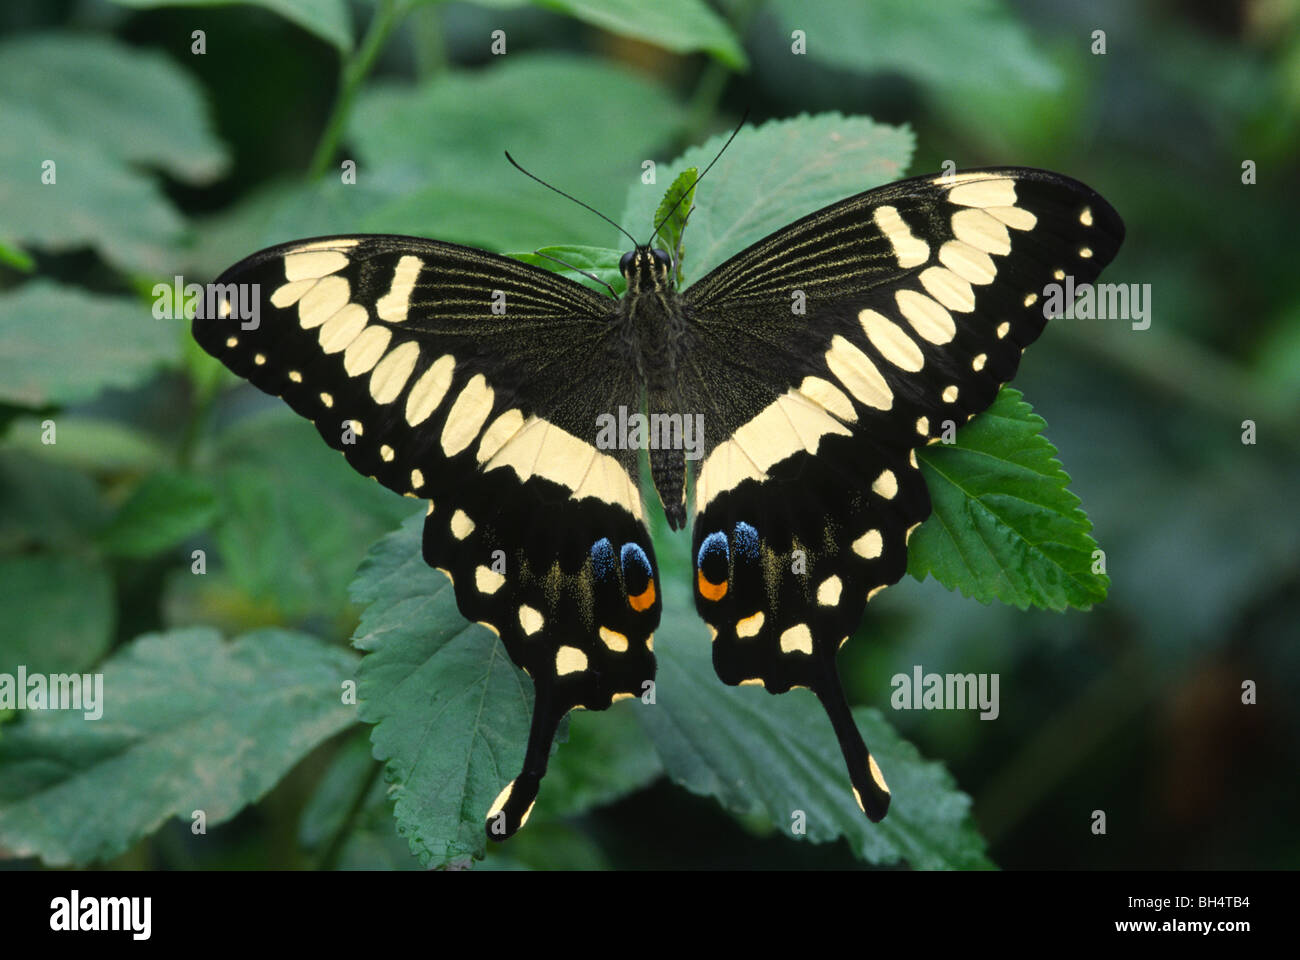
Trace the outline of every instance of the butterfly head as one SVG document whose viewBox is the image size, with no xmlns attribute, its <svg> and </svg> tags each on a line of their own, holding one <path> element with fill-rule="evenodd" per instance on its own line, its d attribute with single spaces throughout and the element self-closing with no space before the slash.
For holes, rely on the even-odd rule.
<svg viewBox="0 0 1300 960">
<path fill-rule="evenodd" d="M 627 283 L 628 293 L 640 293 L 671 286 L 672 265 L 668 254 L 661 249 L 639 246 L 624 254 L 620 261 L 620 270 Z"/>
</svg>

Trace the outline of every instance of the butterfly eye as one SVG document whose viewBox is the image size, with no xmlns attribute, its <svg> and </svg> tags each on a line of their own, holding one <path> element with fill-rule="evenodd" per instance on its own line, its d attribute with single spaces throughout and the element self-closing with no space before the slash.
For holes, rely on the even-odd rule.
<svg viewBox="0 0 1300 960">
<path fill-rule="evenodd" d="M 655 603 L 656 593 L 650 563 L 645 551 L 636 543 L 628 543 L 623 545 L 621 552 L 621 561 L 629 604 L 636 612 L 641 612 L 651 607 Z"/>
<path fill-rule="evenodd" d="M 620 273 L 627 274 L 632 271 L 635 259 L 635 251 L 628 251 L 620 258 Z"/>
<path fill-rule="evenodd" d="M 650 251 L 658 266 L 667 269 L 671 266 L 671 262 L 667 253 L 661 249 L 656 248 Z"/>
<path fill-rule="evenodd" d="M 697 557 L 697 587 L 701 596 L 713 602 L 721 599 L 727 594 L 729 571 L 729 547 L 725 534 L 720 531 L 707 535 L 701 544 Z"/>
</svg>

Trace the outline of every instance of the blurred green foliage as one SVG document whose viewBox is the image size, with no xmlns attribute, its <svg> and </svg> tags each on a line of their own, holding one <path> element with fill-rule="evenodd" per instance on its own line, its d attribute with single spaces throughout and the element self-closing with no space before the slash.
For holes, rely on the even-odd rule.
<svg viewBox="0 0 1300 960">
<path fill-rule="evenodd" d="M 230 5 L 191 0 L 17 1 L 0 9 L 0 610 L 0 672 L 97 670 L 118 698 L 115 726 L 91 729 L 76 713 L 0 711 L 0 854 L 16 865 L 108 863 L 122 867 L 413 867 L 459 863 L 482 852 L 481 812 L 499 780 L 481 750 L 521 751 L 531 692 L 508 662 L 476 662 L 493 645 L 456 617 L 441 578 L 419 561 L 413 506 L 352 473 L 286 408 L 235 380 L 190 341 L 185 322 L 153 317 L 154 285 L 205 280 L 262 245 L 330 232 L 405 232 L 507 251 L 545 251 L 605 277 L 623 242 L 611 227 L 517 175 L 501 151 L 643 235 L 673 176 L 706 163 L 745 107 L 754 120 L 698 190 L 685 238 L 687 282 L 735 251 L 745 229 L 759 236 L 822 204 L 913 172 L 1007 162 L 1056 169 L 1094 185 L 1126 218 L 1129 238 L 1104 280 L 1151 284 L 1155 316 L 1149 331 L 1112 321 L 1057 321 L 1029 354 L 1015 383 L 1047 422 L 1043 475 L 1056 448 L 1106 553 L 1110 595 L 1085 615 L 982 605 L 927 578 L 886 591 L 840 658 L 846 686 L 900 804 L 878 828 L 845 803 L 840 760 L 810 701 L 720 687 L 697 639 L 703 629 L 677 593 L 660 629 L 660 704 L 573 716 L 529 827 L 484 864 L 518 867 L 827 866 L 903 862 L 922 867 L 1286 867 L 1300 862 L 1293 808 L 1300 712 L 1282 685 L 1300 673 L 1300 575 L 1295 534 L 1300 481 L 1300 283 L 1293 265 L 1300 102 L 1300 5 L 1293 0 L 1062 5 L 1045 0 L 794 4 L 785 0 L 434 3 L 276 0 Z M 1000 673 L 1002 714 L 888 711 L 890 676 L 931 671 Z M 396 687 L 435 655 L 456 661 L 431 681 L 499 695 L 484 723 L 432 744 L 419 739 L 429 708 Z M 328 694 L 356 676 L 361 717 Z M 913 572 L 956 584 L 962 575 L 913 557 Z M 791 840 L 787 810 L 809 811 L 808 836 Z M 685 578 L 672 549 L 661 551 L 665 582 Z M 471 772 L 457 792 L 442 793 L 457 762 Z M 1095 809 L 1108 812 L 1108 836 L 1088 830 Z M 997 584 L 974 596 L 1021 602 Z M 657 186 L 641 184 L 645 159 L 657 162 Z M 208 833 L 191 831 L 193 809 L 207 811 Z M 1241 704 L 1247 680 L 1258 683 L 1258 705 Z M 1242 444 L 1243 420 L 1256 422 L 1258 442 Z M 1242 184 L 1243 162 L 1256 164 L 1258 184 Z"/>
</svg>

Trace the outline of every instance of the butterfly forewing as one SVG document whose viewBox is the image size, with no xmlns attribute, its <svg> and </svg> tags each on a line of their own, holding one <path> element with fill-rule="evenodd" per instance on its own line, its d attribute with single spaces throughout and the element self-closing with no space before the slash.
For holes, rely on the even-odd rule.
<svg viewBox="0 0 1300 960">
<path fill-rule="evenodd" d="M 839 735 L 859 803 L 874 820 L 884 815 L 890 795 L 848 715 L 834 667 L 836 650 L 857 628 L 866 602 L 905 573 L 908 535 L 931 511 L 913 448 L 945 437 L 988 405 L 1017 368 L 1021 353 L 1044 329 L 1045 286 L 1073 277 L 1076 284 L 1092 282 L 1113 258 L 1123 238 L 1123 224 L 1108 203 L 1081 183 L 1043 171 L 1009 168 L 914 178 L 859 195 L 799 220 L 720 265 L 685 293 L 693 347 L 679 387 L 687 405 L 705 415 L 705 454 L 695 479 L 695 603 L 714 633 L 714 665 L 724 683 L 764 685 L 772 693 L 807 686 L 823 700 Z"/>
<path fill-rule="evenodd" d="M 460 612 L 496 632 L 514 661 L 533 677 L 536 694 L 532 729 L 521 775 L 506 785 L 488 815 L 488 834 L 498 839 L 514 834 L 531 810 L 559 719 L 571 708 L 603 709 L 620 698 L 640 695 L 655 671 L 651 637 L 659 616 L 658 574 L 638 492 L 636 451 L 600 450 L 594 444 L 596 417 L 613 405 L 638 403 L 637 383 L 610 323 L 614 302 L 549 272 L 477 250 L 409 237 L 347 236 L 298 241 L 263 250 L 226 271 L 216 282 L 218 292 L 256 285 L 256 317 L 243 321 L 228 309 L 193 321 L 194 338 L 235 372 L 312 420 L 327 443 L 343 452 L 351 466 L 400 493 L 429 501 L 424 538 L 424 558 L 453 579 Z"/>
</svg>

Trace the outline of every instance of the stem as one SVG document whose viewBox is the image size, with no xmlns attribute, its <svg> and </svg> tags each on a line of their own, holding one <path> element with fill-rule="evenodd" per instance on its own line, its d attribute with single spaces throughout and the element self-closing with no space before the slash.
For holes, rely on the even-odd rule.
<svg viewBox="0 0 1300 960">
<path fill-rule="evenodd" d="M 699 78 L 690 99 L 689 112 L 683 141 L 687 145 L 694 144 L 703 134 L 720 101 L 732 69 L 710 57 Z M 730 25 L 738 37 L 742 38 L 757 11 L 759 5 L 757 0 L 748 0 L 735 5 Z"/>
<path fill-rule="evenodd" d="M 309 179 L 319 179 L 336 155 L 357 90 L 369 72 L 395 26 L 406 14 L 408 6 L 405 2 L 399 4 L 396 0 L 380 0 L 361 44 L 343 66 L 340 77 L 338 96 L 312 159 L 309 169 Z"/>
</svg>

